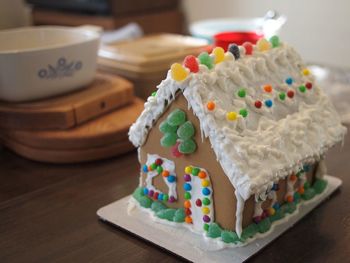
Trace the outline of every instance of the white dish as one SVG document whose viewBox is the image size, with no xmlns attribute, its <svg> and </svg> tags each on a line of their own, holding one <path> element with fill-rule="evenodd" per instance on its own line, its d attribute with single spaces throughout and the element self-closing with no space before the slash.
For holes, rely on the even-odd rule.
<svg viewBox="0 0 350 263">
<path fill-rule="evenodd" d="M 0 100 L 12 101 L 14 102 L 31 100 L 49 97 L 78 89 L 92 81 L 95 75 L 97 57 L 100 35 L 99 28 L 86 26 L 75 27 L 41 26 L 39 27 L 28 27 L 10 30 L 0 31 Z"/>
</svg>

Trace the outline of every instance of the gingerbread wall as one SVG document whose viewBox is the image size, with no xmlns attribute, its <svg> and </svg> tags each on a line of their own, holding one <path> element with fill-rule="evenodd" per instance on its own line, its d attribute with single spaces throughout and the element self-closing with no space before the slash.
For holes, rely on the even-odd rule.
<svg viewBox="0 0 350 263">
<path fill-rule="evenodd" d="M 186 166 L 190 165 L 206 169 L 210 176 L 213 192 L 215 218 L 215 222 L 221 225 L 224 229 L 235 230 L 236 198 L 234 192 L 234 188 L 223 171 L 220 164 L 216 161 L 216 156 L 211 147 L 210 141 L 206 138 L 202 141 L 199 122 L 191 110 L 188 110 L 188 105 L 186 100 L 182 94 L 179 94 L 162 116 L 155 122 L 153 127 L 149 133 L 145 143 L 140 150 L 141 165 L 145 164 L 147 160 L 147 154 L 157 154 L 164 158 L 174 161 L 176 167 L 178 200 L 173 203 L 167 203 L 168 207 L 177 208 L 183 207 L 184 200 L 184 191 L 183 187 L 184 181 L 183 175 Z M 159 130 L 160 123 L 167 118 L 168 114 L 178 108 L 186 112 L 187 119 L 194 125 L 196 132 L 194 138 L 197 144 L 197 150 L 192 154 L 183 156 L 179 158 L 175 158 L 171 153 L 170 148 L 165 148 L 160 145 L 160 140 L 163 135 Z M 254 210 L 254 196 L 246 201 L 243 216 L 243 228 L 253 222 L 252 221 Z M 161 176 L 156 176 L 153 181 L 153 185 L 162 192 L 166 193 L 168 189 Z M 284 203 L 284 196 L 286 192 L 286 180 L 281 180 L 279 184 L 280 189 L 277 193 L 278 199 L 280 203 Z M 271 202 L 268 200 L 263 203 L 262 207 L 266 209 Z M 307 176 L 309 181 L 311 181 L 314 173 L 312 170 Z M 142 182 L 145 182 L 146 175 L 142 172 Z"/>
</svg>

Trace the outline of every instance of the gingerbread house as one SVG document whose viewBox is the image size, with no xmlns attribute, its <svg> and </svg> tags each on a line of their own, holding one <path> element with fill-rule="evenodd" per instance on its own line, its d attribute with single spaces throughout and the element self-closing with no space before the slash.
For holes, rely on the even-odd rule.
<svg viewBox="0 0 350 263">
<path fill-rule="evenodd" d="M 228 52 L 216 47 L 211 54 L 203 53 L 197 57 L 187 56 L 182 64 L 173 64 L 167 75 L 147 101 L 143 112 L 130 129 L 129 138 L 138 149 L 141 166 L 140 183 L 133 196 L 140 206 L 148 209 L 157 217 L 166 221 L 176 222 L 206 236 L 219 239 L 226 243 L 241 244 L 259 233 L 267 232 L 274 222 L 293 213 L 299 203 L 312 198 L 323 191 L 327 184 L 323 177 L 326 172 L 324 157 L 328 149 L 343 139 L 346 130 L 328 97 L 316 84 L 314 78 L 294 49 L 275 36 L 269 40 L 262 39 L 255 45 L 246 42 L 243 46 L 230 45 Z"/>
</svg>

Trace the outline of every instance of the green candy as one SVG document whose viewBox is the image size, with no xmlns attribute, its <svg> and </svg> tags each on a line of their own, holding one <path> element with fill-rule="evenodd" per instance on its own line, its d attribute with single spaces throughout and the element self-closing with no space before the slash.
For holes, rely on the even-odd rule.
<svg viewBox="0 0 350 263">
<path fill-rule="evenodd" d="M 170 147 L 176 144 L 178 138 L 176 133 L 167 133 L 162 137 L 160 142 L 163 147 Z"/>
<path fill-rule="evenodd" d="M 189 154 L 194 153 L 197 147 L 196 143 L 191 139 L 188 139 L 181 142 L 178 147 L 179 152 L 183 154 Z"/>
<path fill-rule="evenodd" d="M 158 174 L 160 174 L 164 171 L 163 170 L 162 166 L 158 166 L 156 169 Z"/>
<path fill-rule="evenodd" d="M 157 168 L 157 164 L 153 163 L 152 162 L 151 167 L 152 170 L 156 170 Z"/>
<path fill-rule="evenodd" d="M 237 243 L 239 241 L 239 237 L 238 236 L 235 232 L 229 231 L 222 231 L 221 236 L 222 241 L 224 241 L 226 243 Z"/>
<path fill-rule="evenodd" d="M 195 131 L 193 124 L 189 121 L 187 121 L 180 126 L 177 131 L 177 134 L 180 139 L 185 140 L 189 139 L 194 135 Z"/>
<path fill-rule="evenodd" d="M 287 213 L 292 214 L 296 209 L 296 204 L 293 202 L 289 203 L 286 203 L 281 206 L 281 210 L 285 213 Z"/>
<path fill-rule="evenodd" d="M 185 112 L 179 109 L 176 109 L 170 113 L 167 118 L 167 121 L 169 125 L 174 126 L 178 126 L 182 124 L 186 121 L 186 116 Z"/>
<path fill-rule="evenodd" d="M 208 67 L 208 69 L 212 69 L 213 67 L 213 61 L 214 63 L 212 56 L 211 58 L 207 52 L 202 52 L 198 57 L 200 64 L 202 64 Z"/>
<path fill-rule="evenodd" d="M 306 91 L 306 87 L 304 85 L 300 85 L 302 86 L 299 86 L 299 91 L 303 93 Z"/>
<path fill-rule="evenodd" d="M 246 95 L 246 90 L 244 88 L 240 88 L 242 89 L 239 89 L 237 94 L 238 94 L 239 97 L 244 98 Z"/>
<path fill-rule="evenodd" d="M 154 201 L 151 206 L 151 208 L 154 212 L 158 212 L 162 210 L 167 209 L 167 208 L 164 204 L 160 202 Z"/>
<path fill-rule="evenodd" d="M 294 195 L 294 201 L 295 203 L 299 203 L 301 200 L 301 195 L 297 192 L 295 192 Z"/>
<path fill-rule="evenodd" d="M 153 202 L 150 198 L 146 196 L 142 196 L 139 201 L 140 205 L 145 208 L 150 208 Z"/>
<path fill-rule="evenodd" d="M 310 188 L 310 183 L 309 182 L 305 182 L 304 184 L 304 188 L 305 190 Z"/>
<path fill-rule="evenodd" d="M 303 200 L 309 200 L 313 198 L 316 194 L 315 190 L 312 188 L 308 188 L 307 190 L 306 188 L 302 196 Z"/>
<path fill-rule="evenodd" d="M 245 118 L 248 116 L 248 112 L 247 109 L 241 109 L 239 112 L 239 114 Z"/>
<path fill-rule="evenodd" d="M 191 194 L 189 192 L 185 192 L 184 197 L 186 200 L 190 200 L 191 198 Z"/>
<path fill-rule="evenodd" d="M 169 198 L 168 194 L 164 194 L 163 197 L 163 201 L 166 202 L 167 202 Z"/>
<path fill-rule="evenodd" d="M 259 230 L 257 224 L 253 223 L 247 226 L 247 227 L 243 229 L 241 236 L 241 239 L 243 242 L 249 238 L 253 237 L 258 231 Z"/>
<path fill-rule="evenodd" d="M 313 185 L 313 189 L 314 189 L 316 194 L 319 194 L 323 192 L 327 185 L 327 181 L 326 181 L 322 179 L 317 179 Z"/>
<path fill-rule="evenodd" d="M 192 175 L 197 176 L 200 171 L 200 169 L 196 167 L 193 167 L 192 170 Z"/>
<path fill-rule="evenodd" d="M 207 236 L 212 238 L 216 238 L 221 236 L 222 230 L 220 226 L 216 223 L 213 223 L 209 225 L 209 230 L 208 228 Z"/>
<path fill-rule="evenodd" d="M 280 100 L 284 101 L 286 97 L 286 94 L 283 92 L 282 91 L 279 95 Z"/>
<path fill-rule="evenodd" d="M 275 48 L 279 46 L 280 45 L 280 41 L 278 36 L 274 35 L 276 36 L 272 36 L 269 40 L 273 48 Z"/>
<path fill-rule="evenodd" d="M 268 231 L 271 227 L 271 220 L 270 222 L 269 218 L 266 218 L 257 224 L 258 228 L 258 230 L 260 233 L 264 233 Z"/>
<path fill-rule="evenodd" d="M 168 208 L 168 209 L 161 210 L 156 213 L 156 215 L 158 218 L 165 219 L 169 221 L 173 221 L 174 215 L 175 217 L 176 209 L 172 209 Z"/>
<path fill-rule="evenodd" d="M 273 222 L 279 220 L 283 218 L 285 214 L 284 213 L 280 208 L 279 210 L 275 211 L 275 214 L 269 217 L 270 221 Z"/>
<path fill-rule="evenodd" d="M 210 199 L 206 197 L 205 198 L 204 197 L 202 201 L 203 205 L 208 206 L 210 203 Z"/>
<path fill-rule="evenodd" d="M 166 133 L 176 133 L 177 129 L 177 126 L 173 126 L 169 125 L 167 121 L 166 120 L 162 122 L 159 126 L 159 130 L 163 133 L 165 134 Z"/>
<path fill-rule="evenodd" d="M 151 93 L 151 96 L 155 97 L 157 93 L 156 91 L 155 91 Z"/>
<path fill-rule="evenodd" d="M 208 231 L 209 227 L 209 224 L 205 223 L 203 226 L 204 231 Z"/>
<path fill-rule="evenodd" d="M 185 220 L 186 215 L 185 212 L 184 208 L 181 208 L 177 209 L 174 215 L 173 220 L 175 222 L 184 222 Z"/>
</svg>

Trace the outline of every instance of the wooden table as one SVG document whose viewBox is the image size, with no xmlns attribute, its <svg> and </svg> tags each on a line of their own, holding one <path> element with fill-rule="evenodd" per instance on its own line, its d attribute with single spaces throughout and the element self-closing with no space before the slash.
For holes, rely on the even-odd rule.
<svg viewBox="0 0 350 263">
<path fill-rule="evenodd" d="M 136 151 L 118 158 L 93 163 L 72 165 L 50 165 L 28 161 L 4 150 L 0 154 L 0 262 L 177 262 L 181 259 L 125 232 L 107 225 L 99 221 L 96 215 L 97 209 L 132 192 L 138 182 L 138 165 Z M 332 149 L 328 156 L 329 173 L 342 179 L 345 184 L 328 200 L 308 215 L 291 229 L 250 260 L 250 262 L 350 262 L 350 134 L 346 138 L 342 152 L 339 146 Z"/>
</svg>

